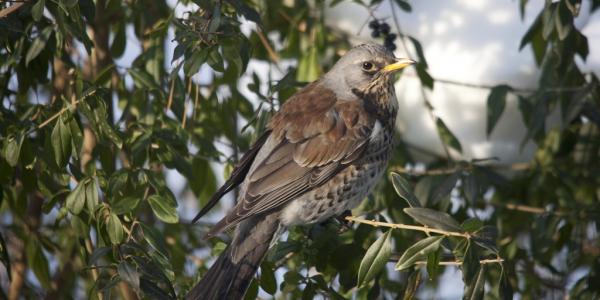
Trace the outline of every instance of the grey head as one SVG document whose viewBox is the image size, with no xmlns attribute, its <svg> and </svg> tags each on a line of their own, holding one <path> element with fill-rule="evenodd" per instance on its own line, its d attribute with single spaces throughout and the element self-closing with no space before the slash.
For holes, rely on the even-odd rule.
<svg viewBox="0 0 600 300">
<path fill-rule="evenodd" d="M 391 83 L 393 73 L 415 63 L 413 60 L 396 58 L 392 52 L 380 45 L 368 43 L 356 46 L 351 49 L 339 59 L 329 72 L 324 75 L 322 81 L 326 87 L 334 91 L 338 97 L 349 100 L 355 97 L 352 91 L 357 90 L 365 93 L 374 88 L 386 86 Z"/>
</svg>

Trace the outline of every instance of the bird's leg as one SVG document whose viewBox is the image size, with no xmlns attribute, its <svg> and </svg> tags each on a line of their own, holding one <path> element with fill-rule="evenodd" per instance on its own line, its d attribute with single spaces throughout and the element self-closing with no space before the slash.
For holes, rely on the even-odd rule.
<svg viewBox="0 0 600 300">
<path fill-rule="evenodd" d="M 341 214 L 335 217 L 335 219 L 341 224 L 340 233 L 344 232 L 350 229 L 350 221 L 346 220 L 345 218 L 352 215 L 350 210 L 346 210 Z"/>
</svg>

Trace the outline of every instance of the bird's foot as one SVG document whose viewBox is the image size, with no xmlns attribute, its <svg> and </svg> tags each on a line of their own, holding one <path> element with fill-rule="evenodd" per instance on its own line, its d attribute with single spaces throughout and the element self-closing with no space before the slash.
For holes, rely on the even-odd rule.
<svg viewBox="0 0 600 300">
<path fill-rule="evenodd" d="M 352 215 L 350 210 L 346 210 L 341 214 L 335 217 L 335 219 L 339 222 L 341 226 L 339 232 L 340 233 L 342 233 L 350 229 L 351 229 L 350 223 L 351 222 L 345 219 L 345 218 Z"/>
</svg>

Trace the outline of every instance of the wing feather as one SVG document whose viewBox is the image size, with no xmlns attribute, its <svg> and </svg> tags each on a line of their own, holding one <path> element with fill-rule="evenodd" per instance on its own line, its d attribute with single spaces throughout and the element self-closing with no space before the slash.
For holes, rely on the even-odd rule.
<svg viewBox="0 0 600 300">
<path fill-rule="evenodd" d="M 350 164 L 360 158 L 362 151 L 368 143 L 375 119 L 367 113 L 361 100 L 338 99 L 332 91 L 324 88 L 317 82 L 304 88 L 287 101 L 269 123 L 269 128 L 273 133 L 257 157 L 264 157 L 254 162 L 243 185 L 237 204 L 232 211 L 212 228 L 208 235 L 213 235 L 238 223 L 245 218 L 280 208 L 288 202 L 325 183 Z"/>
</svg>

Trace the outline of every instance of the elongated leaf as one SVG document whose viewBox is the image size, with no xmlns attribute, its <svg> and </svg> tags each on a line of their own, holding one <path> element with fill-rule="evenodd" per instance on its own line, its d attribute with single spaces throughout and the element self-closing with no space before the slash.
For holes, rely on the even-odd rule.
<svg viewBox="0 0 600 300">
<path fill-rule="evenodd" d="M 39 0 L 32 6 L 31 11 L 32 18 L 37 22 L 40 21 L 44 11 L 45 1 L 46 0 Z"/>
<path fill-rule="evenodd" d="M 99 261 L 99 259 L 103 257 L 112 251 L 112 247 L 97 247 L 99 248 L 95 248 L 91 255 L 89 256 L 88 261 L 88 265 L 92 265 Z"/>
<path fill-rule="evenodd" d="M 463 299 L 474 300 L 483 299 L 485 282 L 485 264 L 481 264 L 477 273 L 474 281 L 467 284 L 466 283 L 464 288 L 465 292 Z"/>
<path fill-rule="evenodd" d="M 37 278 L 44 288 L 50 288 L 50 275 L 48 263 L 47 259 L 43 253 L 39 240 L 37 238 L 28 240 L 26 250 L 26 255 L 29 267 L 33 270 L 33 272 Z"/>
<path fill-rule="evenodd" d="M 431 76 L 427 71 L 426 66 L 420 63 L 418 63 L 415 68 L 416 68 L 417 74 L 422 84 L 426 87 L 430 89 L 433 89 L 434 85 L 434 80 Z"/>
<path fill-rule="evenodd" d="M 11 167 L 15 167 L 17 165 L 20 155 L 21 149 L 24 139 L 25 135 L 23 133 L 19 133 L 15 136 L 10 136 L 5 142 L 4 148 L 3 150 L 3 154 L 6 160 Z"/>
<path fill-rule="evenodd" d="M 421 204 L 412 191 L 410 185 L 400 174 L 392 172 L 391 175 L 392 179 L 392 183 L 397 194 L 408 203 L 410 207 L 421 207 Z"/>
<path fill-rule="evenodd" d="M 313 81 L 318 78 L 319 72 L 319 66 L 317 54 L 317 50 L 315 47 L 311 47 L 307 52 L 304 52 L 298 63 L 298 69 L 296 73 L 296 77 L 297 81 L 305 82 L 309 82 Z"/>
<path fill-rule="evenodd" d="M 264 262 L 261 266 L 260 283 L 260 287 L 266 292 L 271 295 L 275 295 L 277 291 L 277 283 L 273 270 L 273 266 L 271 266 L 268 262 Z"/>
<path fill-rule="evenodd" d="M 436 280 L 437 277 L 439 273 L 440 268 L 439 264 L 442 250 L 443 249 L 438 247 L 437 251 L 432 252 L 427 255 L 427 271 L 430 280 Z"/>
<path fill-rule="evenodd" d="M 505 85 L 500 85 L 491 89 L 490 93 L 487 99 L 487 127 L 486 132 L 488 139 L 496 124 L 505 109 L 506 99 L 508 92 L 512 90 L 509 86 Z"/>
<path fill-rule="evenodd" d="M 27 67 L 30 62 L 38 56 L 42 51 L 45 47 L 50 37 L 53 32 L 53 26 L 49 26 L 44 28 L 37 38 L 33 41 L 26 54 L 25 59 L 25 63 Z"/>
<path fill-rule="evenodd" d="M 381 235 L 368 249 L 360 264 L 358 275 L 358 286 L 368 282 L 376 276 L 383 268 L 391 255 L 391 243 L 390 238 L 391 234 L 391 230 L 388 230 L 385 234 Z"/>
<path fill-rule="evenodd" d="M 123 239 L 123 226 L 118 216 L 111 212 L 108 217 L 106 221 L 106 226 L 109 237 L 112 244 L 116 244 L 120 243 Z"/>
<path fill-rule="evenodd" d="M 416 50 L 419 61 L 418 62 L 423 65 L 424 68 L 428 68 L 428 64 L 427 64 L 423 49 L 419 41 L 416 39 L 412 37 L 409 37 L 410 41 L 412 42 L 415 49 Z M 396 1 L 399 3 L 405 3 L 407 2 L 401 1 Z"/>
<path fill-rule="evenodd" d="M 64 118 L 60 117 L 57 121 L 51 135 L 52 141 L 52 145 L 57 166 L 62 167 L 67 163 L 71 154 L 72 147 L 71 144 L 71 137 L 70 128 L 65 122 Z"/>
<path fill-rule="evenodd" d="M 86 202 L 85 181 L 81 181 L 71 193 L 67 196 L 65 204 L 69 211 L 75 215 L 79 214 L 82 210 Z"/>
<path fill-rule="evenodd" d="M 403 270 L 413 266 L 415 262 L 426 259 L 429 254 L 435 251 L 437 251 L 441 242 L 444 238 L 444 236 L 430 236 L 416 243 L 408 249 L 406 250 L 397 263 L 395 267 L 396 270 Z"/>
<path fill-rule="evenodd" d="M 86 184 L 85 189 L 85 196 L 87 209 L 90 211 L 94 211 L 95 207 L 98 205 L 99 201 L 98 190 L 97 191 L 96 181 L 92 179 Z"/>
<path fill-rule="evenodd" d="M 411 216 L 415 221 L 429 227 L 447 231 L 456 232 L 461 232 L 463 231 L 458 222 L 451 217 L 446 213 L 427 208 L 405 208 L 404 212 Z"/>
<path fill-rule="evenodd" d="M 437 118 L 436 125 L 438 133 L 443 143 L 451 147 L 460 152 L 462 152 L 462 147 L 459 141 L 456 137 L 448 128 L 443 121 L 439 118 Z"/>
<path fill-rule="evenodd" d="M 159 231 L 142 223 L 139 223 L 142 229 L 144 238 L 149 245 L 153 248 L 159 253 L 168 258 L 168 253 L 166 245 L 164 241 L 163 237 Z"/>
<path fill-rule="evenodd" d="M 159 195 L 153 195 L 148 198 L 148 201 L 154 213 L 158 218 L 164 222 L 169 223 L 176 223 L 179 219 L 176 208 L 169 200 Z"/>
<path fill-rule="evenodd" d="M 158 89 L 160 88 L 156 83 L 150 74 L 145 71 L 145 70 L 134 68 L 130 69 L 129 68 L 129 73 L 132 77 L 136 86 L 137 86 L 141 88 L 154 89 Z"/>
<path fill-rule="evenodd" d="M 452 191 L 456 185 L 458 180 L 460 177 L 460 172 L 455 172 L 445 177 L 443 181 L 434 189 L 433 194 L 431 198 L 432 200 L 431 204 L 437 204 L 441 200 L 449 196 Z"/>
<path fill-rule="evenodd" d="M 120 262 L 117 269 L 118 271 L 119 276 L 131 286 L 135 289 L 139 289 L 140 285 L 140 275 L 135 266 L 126 261 L 121 261 L 123 262 Z"/>
<path fill-rule="evenodd" d="M 115 201 L 117 202 L 114 202 L 116 203 L 112 204 L 111 208 L 114 213 L 118 215 L 126 213 L 131 213 L 138 205 L 140 201 L 140 198 L 136 197 L 126 197 Z"/>
</svg>

